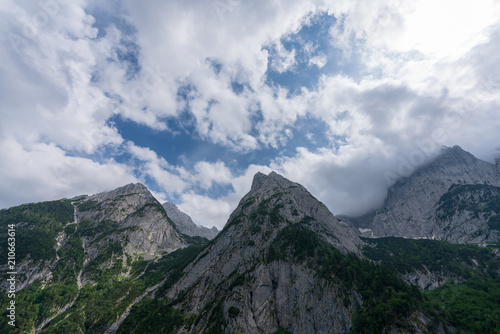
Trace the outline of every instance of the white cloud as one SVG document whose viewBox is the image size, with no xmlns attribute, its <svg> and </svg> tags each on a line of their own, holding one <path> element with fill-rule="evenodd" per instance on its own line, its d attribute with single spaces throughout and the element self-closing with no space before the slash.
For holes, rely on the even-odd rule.
<svg viewBox="0 0 500 334">
<path fill-rule="evenodd" d="M 98 59 L 105 56 L 99 53 L 109 51 L 105 41 L 95 41 L 96 29 L 92 28 L 93 18 L 87 15 L 80 6 L 84 3 L 60 4 L 55 2 L 48 13 L 40 6 L 31 6 L 27 3 L 6 6 L 5 11 L 1 14 L 10 24 L 0 38 L 2 49 L 0 53 L 2 77 L 0 85 L 2 89 L 2 98 L 0 104 L 2 119 L 1 127 L 4 134 L 12 136 L 27 145 L 38 141 L 53 142 L 66 149 L 91 153 L 99 146 L 105 144 L 119 144 L 121 139 L 114 129 L 107 126 L 106 121 L 113 113 L 112 105 L 102 90 L 92 85 L 92 73 L 99 69 Z"/>
<path fill-rule="evenodd" d="M 178 194 L 187 189 L 188 183 L 179 175 L 179 171 L 175 166 L 171 166 L 165 159 L 160 157 L 152 150 L 148 148 L 138 146 L 131 142 L 127 142 L 127 149 L 133 157 L 140 160 L 141 164 L 139 168 L 141 177 L 145 179 L 148 176 L 155 180 L 156 183 L 168 194 Z"/>
<path fill-rule="evenodd" d="M 201 161 L 195 164 L 196 177 L 197 181 L 203 189 L 209 189 L 213 183 L 220 183 L 227 184 L 231 183 L 232 175 L 229 169 L 225 165 L 222 161 L 218 161 L 215 163 L 210 163 L 205 161 Z"/>
<path fill-rule="evenodd" d="M 92 194 L 113 189 L 128 183 L 137 182 L 135 178 L 130 175 L 130 168 L 110 160 L 101 164 L 88 159 L 68 156 L 63 150 L 53 144 L 38 143 L 25 148 L 11 136 L 0 140 L 0 154 L 2 158 L 0 162 L 0 181 L 2 185 L 0 192 L 0 207 L 7 207 L 28 202 L 54 200 L 66 197 L 72 197 L 83 194 Z"/>
<path fill-rule="evenodd" d="M 162 92 L 166 93 L 163 109 L 170 108 L 165 114 L 172 114 L 172 103 L 178 82 L 188 82 L 196 87 L 196 91 L 190 104 L 191 109 L 196 118 L 197 131 L 205 138 L 219 144 L 225 145 L 234 150 L 245 150 L 258 148 L 258 143 L 254 137 L 249 134 L 251 130 L 249 118 L 256 103 L 260 103 L 263 95 L 273 96 L 274 92 L 270 92 L 265 84 L 265 75 L 267 70 L 269 53 L 262 47 L 266 45 L 277 45 L 278 57 L 273 58 L 273 66 L 281 72 L 291 69 L 295 63 L 295 50 L 286 51 L 279 40 L 282 36 L 298 30 L 318 8 L 318 4 L 311 2 L 290 1 L 286 6 L 279 3 L 259 2 L 223 3 L 222 7 L 210 2 L 196 1 L 188 5 L 173 1 L 169 2 L 157 1 L 149 2 L 147 6 L 131 1 L 125 1 L 129 14 L 128 18 L 138 29 L 138 42 L 141 48 L 141 63 L 158 65 L 166 75 L 163 81 L 151 92 Z M 253 90 L 237 96 L 231 89 L 231 81 L 246 83 Z M 264 145 L 277 142 L 273 137 L 275 130 L 263 134 L 259 139 Z M 207 66 L 207 59 L 211 59 L 221 65 L 220 72 L 216 74 Z M 154 113 L 162 114 L 161 104 L 156 108 L 147 109 Z"/>
<path fill-rule="evenodd" d="M 311 66 L 314 65 L 321 69 L 322 68 L 326 65 L 328 60 L 327 59 L 326 55 L 322 54 L 318 55 L 317 55 L 310 58 L 308 63 L 310 67 Z"/>
<path fill-rule="evenodd" d="M 335 212 L 358 212 L 381 204 L 387 185 L 385 171 L 397 172 L 401 159 L 408 159 L 425 142 L 434 146 L 458 144 L 490 160 L 499 140 L 498 54 L 499 6 L 497 1 L 487 0 L 474 4 L 464 1 L 335 1 L 241 2 L 209 1 L 155 1 L 141 2 L 126 0 L 118 13 L 108 9 L 112 5 L 90 1 L 95 11 L 106 5 L 106 13 L 124 19 L 137 30 L 131 33 L 117 23 L 98 33 L 93 17 L 86 12 L 88 1 L 54 1 L 55 6 L 45 9 L 36 1 L 3 1 L 0 5 L 0 146 L 7 159 L 0 163 L 0 173 L 3 183 L 0 206 L 74 193 L 100 191 L 124 181 L 153 179 L 161 189 L 155 193 L 161 200 L 172 195 L 181 197 L 180 206 L 198 222 L 221 227 L 241 197 L 249 188 L 254 172 L 272 167 L 309 188 Z M 189 108 L 198 138 L 225 147 L 236 154 L 271 147 L 279 153 L 270 166 L 240 166 L 246 173 L 237 176 L 222 162 L 195 161 L 192 166 L 175 165 L 149 148 L 126 142 L 108 121 L 115 114 L 158 131 L 169 131 L 167 120 L 176 117 Z M 338 24 L 331 29 L 331 45 L 344 50 L 344 59 L 328 59 L 329 50 L 318 50 L 315 43 L 304 41 L 310 65 L 325 71 L 317 84 L 292 96 L 282 87 L 269 87 L 266 82 L 269 62 L 277 72 L 294 71 L 298 50 L 284 48 L 280 40 L 299 31 L 316 14 L 326 12 L 336 17 Z M 315 150 L 300 147 L 294 157 L 279 157 L 280 148 L 293 137 L 291 129 L 300 118 L 307 115 L 328 125 L 326 136 L 332 146 Z M 69 158 L 70 153 L 85 156 L 124 147 L 133 158 L 128 168 L 107 157 L 98 162 L 85 158 Z M 208 189 L 215 183 L 230 184 L 235 191 L 213 200 L 194 192 L 194 188 Z M 134 60 L 122 60 L 128 44 L 134 44 L 139 71 L 131 76 L 127 72 Z M 178 96 L 178 87 L 191 86 L 188 101 Z M 325 72 L 336 63 L 341 74 Z M 241 91 L 232 91 L 234 82 L 241 84 Z M 268 49 L 273 44 L 278 52 L 274 57 Z M 351 60 L 356 66 L 343 68 Z M 97 179 L 86 184 L 84 178 Z"/>
<path fill-rule="evenodd" d="M 182 204 L 179 205 L 180 210 L 187 212 L 190 216 L 197 224 L 209 227 L 215 226 L 219 229 L 222 229 L 228 216 L 234 208 L 226 199 L 213 199 L 206 196 L 198 195 L 192 192 L 184 193 L 181 198 Z"/>
<path fill-rule="evenodd" d="M 228 219 L 230 214 L 237 206 L 241 199 L 250 189 L 253 177 L 257 172 L 269 173 L 271 169 L 265 166 L 249 165 L 244 173 L 240 175 L 230 175 L 230 182 L 234 191 L 230 192 L 226 195 L 215 199 L 204 196 L 191 192 L 187 192 L 182 195 L 179 205 L 179 209 L 189 214 L 196 223 L 209 227 L 216 226 L 219 230 L 223 228 Z M 207 166 L 209 168 L 216 168 L 223 172 L 223 176 L 218 178 L 224 179 L 228 176 L 224 166 L 217 162 L 215 165 Z"/>
<path fill-rule="evenodd" d="M 276 54 L 272 59 L 271 64 L 272 69 L 277 72 L 282 73 L 293 70 L 293 68 L 296 64 L 296 51 L 294 48 L 289 51 L 285 49 L 281 42 L 278 41 L 275 46 Z"/>
</svg>

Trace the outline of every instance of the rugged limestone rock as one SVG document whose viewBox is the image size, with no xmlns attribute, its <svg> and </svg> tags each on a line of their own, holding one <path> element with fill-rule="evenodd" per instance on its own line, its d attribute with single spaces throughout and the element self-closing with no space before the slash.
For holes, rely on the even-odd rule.
<svg viewBox="0 0 500 334">
<path fill-rule="evenodd" d="M 85 234 L 85 242 L 89 256 L 93 258 L 99 253 L 99 249 L 110 243 L 119 242 L 123 247 L 125 252 L 129 254 L 141 254 L 154 255 L 163 252 L 170 252 L 188 245 L 170 221 L 163 208 L 151 194 L 147 188 L 141 184 L 129 184 L 112 191 L 88 197 L 76 203 L 78 221 L 94 233 Z"/>
<path fill-rule="evenodd" d="M 95 281 L 100 269 L 115 267 L 118 274 L 126 263 L 139 256 L 150 258 L 185 247 L 189 244 L 169 220 L 163 208 L 151 194 L 147 188 L 140 184 L 130 184 L 112 191 L 90 196 L 79 196 L 72 199 L 20 206 L 12 210 L 21 212 L 7 220 L 16 226 L 21 250 L 17 262 L 18 281 L 17 288 L 20 290 L 28 287 L 39 279 L 42 283 L 51 281 L 54 269 L 65 265 L 69 262 L 80 262 L 75 268 L 79 273 L 78 280 L 80 285 L 89 277 L 88 272 L 92 270 Z M 68 252 L 81 260 L 64 257 Z M 64 217 L 55 213 L 59 211 L 64 212 Z M 0 286 L 6 287 L 6 282 L 2 281 Z"/>
<path fill-rule="evenodd" d="M 184 270 L 184 274 L 166 295 L 181 310 L 197 316 L 194 326 L 181 328 L 180 333 L 195 332 L 220 331 L 223 323 L 225 333 L 274 333 L 280 326 L 294 333 L 348 333 L 353 325 L 352 321 L 356 306 L 363 303 L 359 293 L 352 289 L 347 289 L 333 277 L 322 277 L 305 262 L 284 260 L 274 254 L 278 252 L 294 252 L 276 241 L 291 228 L 305 235 L 315 235 L 344 254 L 360 254 L 360 247 L 363 243 L 346 224 L 336 219 L 323 204 L 316 199 L 302 186 L 292 182 L 273 172 L 267 176 L 260 173 L 255 175 L 251 190 L 240 202 L 220 234 Z M 419 333 L 423 322 L 417 321 L 413 329 Z"/>
<path fill-rule="evenodd" d="M 176 225 L 180 232 L 189 236 L 198 236 L 206 238 L 212 240 L 220 232 L 216 227 L 212 227 L 211 229 L 201 226 L 195 224 L 189 215 L 179 210 L 175 204 L 171 202 L 166 202 L 162 204 L 168 216 L 174 223 Z"/>
<path fill-rule="evenodd" d="M 494 232 L 487 224 L 488 217 L 480 216 L 474 217 L 474 213 L 457 211 L 445 219 L 441 219 L 439 213 L 442 197 L 455 185 L 473 185 L 500 186 L 500 170 L 499 166 L 478 159 L 458 146 L 450 148 L 444 148 L 441 154 L 430 164 L 418 170 L 411 176 L 400 180 L 389 189 L 384 208 L 375 214 L 372 224 L 360 226 L 363 236 L 374 237 L 395 236 L 409 238 L 432 238 L 463 243 L 467 242 L 498 241 L 498 231 Z M 495 214 L 494 211 L 488 212 L 486 216 Z"/>
<path fill-rule="evenodd" d="M 410 284 L 416 285 L 422 290 L 432 290 L 437 288 L 443 285 L 446 281 L 450 279 L 450 277 L 437 273 L 430 272 L 427 268 L 424 271 L 418 270 L 402 274 L 401 276 L 404 280 Z M 455 277 L 451 277 L 452 279 L 457 280 Z"/>
</svg>

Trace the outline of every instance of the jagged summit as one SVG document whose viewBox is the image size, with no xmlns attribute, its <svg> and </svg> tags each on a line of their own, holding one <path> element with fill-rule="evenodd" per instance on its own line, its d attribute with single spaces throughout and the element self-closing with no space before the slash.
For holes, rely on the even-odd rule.
<svg viewBox="0 0 500 334">
<path fill-rule="evenodd" d="M 276 172 L 272 171 L 267 175 L 261 172 L 257 172 L 254 176 L 251 188 L 249 192 L 241 199 L 240 203 L 245 202 L 247 198 L 254 196 L 254 195 L 271 196 L 276 192 L 283 191 L 287 189 L 300 188 L 301 192 L 305 192 L 311 196 L 309 192 L 301 185 L 297 183 L 291 181 Z"/>
<path fill-rule="evenodd" d="M 285 187 L 294 186 L 301 186 L 297 183 L 295 183 L 287 179 L 274 171 L 272 171 L 267 175 L 261 172 L 257 172 L 254 176 L 250 192 L 251 192 L 263 187 L 269 188 L 275 186 Z"/>
<path fill-rule="evenodd" d="M 275 172 L 266 175 L 259 172 L 254 177 L 251 189 L 242 199 L 237 207 L 230 216 L 224 230 L 239 223 L 239 229 L 252 229 L 257 219 L 261 229 L 271 235 L 275 234 L 280 230 L 291 224 L 302 224 L 311 230 L 320 234 L 325 240 L 344 252 L 358 252 L 358 246 L 361 242 L 344 222 L 337 220 L 324 204 L 319 201 L 306 189 L 301 185 L 291 181 Z M 259 220 L 256 216 L 271 213 L 271 214 Z"/>
<path fill-rule="evenodd" d="M 483 163 L 489 164 L 489 163 L 482 161 L 478 159 L 472 154 L 470 152 L 466 151 L 456 144 L 455 146 L 451 147 L 443 147 L 440 154 L 436 158 L 432 165 L 443 165 L 447 166 L 452 165 L 463 165 L 467 166 L 472 164 Z"/>
<path fill-rule="evenodd" d="M 162 204 L 168 216 L 174 223 L 176 225 L 180 232 L 189 236 L 200 236 L 206 238 L 210 240 L 214 238 L 218 233 L 219 231 L 215 226 L 210 229 L 203 226 L 199 226 L 193 222 L 190 216 L 180 210 L 174 203 L 170 202 L 166 202 Z"/>
<path fill-rule="evenodd" d="M 169 252 L 186 246 L 187 242 L 175 229 L 161 205 L 144 185 L 137 183 L 126 185 L 111 191 L 102 193 L 87 197 L 76 203 L 77 211 L 77 217 L 79 221 L 91 221 L 96 227 L 97 232 L 107 223 L 114 227 L 109 230 L 110 234 L 100 240 L 103 244 L 111 240 L 120 242 L 127 253 L 133 254 L 142 253 L 153 255 L 165 251 Z M 101 236 L 97 233 L 88 237 L 93 241 L 92 247 L 99 246 L 95 240 Z"/>
<path fill-rule="evenodd" d="M 449 192 L 452 186 L 500 186 L 500 171 L 497 165 L 478 159 L 470 153 L 457 146 L 443 148 L 440 155 L 427 165 L 415 171 L 411 176 L 401 179 L 389 188 L 387 198 L 383 209 L 376 213 L 371 227 L 365 232 L 365 236 L 374 236 L 378 237 L 393 236 L 412 238 L 434 238 L 456 242 L 479 242 L 493 236 L 489 231 L 486 220 L 480 221 L 463 216 L 461 221 L 456 216 L 450 221 L 445 222 L 437 212 L 442 203 L 442 196 Z M 473 196 L 479 196 L 478 192 Z"/>
<path fill-rule="evenodd" d="M 363 243 L 346 224 L 336 219 L 326 206 L 313 197 L 304 187 L 287 179 L 276 173 L 265 174 L 257 172 L 250 191 L 243 198 L 230 216 L 224 228 L 218 235 L 207 249 L 206 254 L 202 254 L 192 267 L 187 269 L 185 278 L 178 284 L 178 289 L 173 289 L 170 297 L 174 297 L 176 293 L 193 284 L 199 279 L 200 272 L 210 277 L 209 282 L 224 281 L 235 269 L 242 271 L 249 270 L 266 255 L 271 245 L 281 231 L 290 226 L 300 226 L 318 235 L 322 239 L 344 253 L 353 253 L 360 254 L 359 246 Z"/>
<path fill-rule="evenodd" d="M 221 232 L 184 270 L 184 274 L 167 293 L 168 300 L 179 300 L 176 308 L 187 310 L 198 317 L 188 332 L 247 333 L 273 334 L 281 327 L 286 328 L 293 333 L 349 333 L 356 306 L 364 304 L 358 293 L 341 287 L 333 275 L 321 276 L 316 270 L 322 266 L 312 267 L 300 258 L 300 250 L 321 255 L 321 250 L 334 249 L 339 257 L 361 255 L 360 248 L 364 244 L 349 227 L 335 218 L 332 213 L 303 187 L 274 172 L 267 175 L 260 173 L 255 174 L 249 193 L 244 196 Z M 214 321 L 215 315 L 224 321 L 224 329 Z M 297 305 L 306 305 L 307 313 L 297 309 Z"/>
<path fill-rule="evenodd" d="M 95 195 L 97 196 L 101 195 L 105 195 L 109 197 L 136 194 L 147 194 L 152 196 L 148 188 L 142 184 L 140 183 L 132 183 L 125 185 L 110 191 L 103 192 L 99 194 Z"/>
</svg>

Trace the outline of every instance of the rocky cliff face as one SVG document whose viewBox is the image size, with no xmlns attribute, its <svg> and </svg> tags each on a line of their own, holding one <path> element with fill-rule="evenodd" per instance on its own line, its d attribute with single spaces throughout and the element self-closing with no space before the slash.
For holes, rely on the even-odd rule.
<svg viewBox="0 0 500 334">
<path fill-rule="evenodd" d="M 259 173 L 254 176 L 252 187 L 229 218 L 224 229 L 210 242 L 200 238 L 190 238 L 180 233 L 160 205 L 143 185 L 133 184 L 105 193 L 59 201 L 31 204 L 0 211 L 0 227 L 15 222 L 18 236 L 18 284 L 22 289 L 17 292 L 20 332 L 83 333 L 300 333 L 442 333 L 454 331 L 454 326 L 476 332 L 475 328 L 494 328 L 499 306 L 495 291 L 499 291 L 500 255 L 497 248 L 453 244 L 432 240 L 414 240 L 399 238 L 360 239 L 350 225 L 336 218 L 302 186 L 274 173 L 267 175 Z M 492 185 L 455 185 L 439 198 L 435 214 L 443 223 L 452 222 L 460 215 L 477 214 L 492 229 L 499 224 L 499 188 Z M 486 315 L 472 327 L 460 322 L 465 313 Z M 0 250 L 4 255 L 6 238 L 0 229 Z M 7 324 L 0 322 L 0 332 L 11 330 Z M 426 294 L 430 299 L 424 299 L 419 288 L 430 290 Z M 450 278 L 459 283 L 441 285 Z M 461 291 L 466 291 L 468 297 L 462 302 Z M 0 293 L 0 301 L 5 302 L 6 293 Z M 6 319 L 6 307 L 0 317 Z M 491 291 L 491 297 L 485 296 L 484 291 Z"/>
<path fill-rule="evenodd" d="M 163 209 L 146 187 L 140 184 L 130 184 L 112 191 L 90 196 L 80 196 L 73 199 L 24 205 L 6 210 L 8 223 L 15 224 L 19 230 L 20 248 L 17 264 L 18 278 L 18 289 L 24 289 L 38 280 L 47 283 L 54 279 L 53 274 L 55 268 L 65 267 L 68 261 L 73 262 L 71 270 L 78 274 L 78 283 L 82 284 L 87 278 L 97 282 L 99 273 L 103 270 L 114 268 L 116 273 L 126 274 L 127 263 L 139 256 L 150 258 L 187 246 L 187 242 L 175 228 Z M 67 258 L 68 253 L 75 258 Z M 13 214 L 7 215 L 12 210 Z"/>
<path fill-rule="evenodd" d="M 130 184 L 108 192 L 91 196 L 75 203 L 78 220 L 88 229 L 92 229 L 92 233 L 85 236 L 85 242 L 88 246 L 87 250 L 91 258 L 97 252 L 100 247 L 113 242 L 119 242 L 123 247 L 125 252 L 129 254 L 142 254 L 153 255 L 172 251 L 188 245 L 172 223 L 162 207 L 143 184 Z"/>
<path fill-rule="evenodd" d="M 454 213 L 449 212 L 449 217 L 444 218 L 440 212 L 442 203 L 442 197 L 449 192 L 452 186 L 463 185 L 471 185 L 500 186 L 500 166 L 479 160 L 469 153 L 457 146 L 450 148 L 444 148 L 441 154 L 430 164 L 418 170 L 411 176 L 400 180 L 389 189 L 384 208 L 376 213 L 371 224 L 362 226 L 363 236 L 374 237 L 394 236 L 410 238 L 433 238 L 455 242 L 467 242 L 498 241 L 498 231 L 494 232 L 487 224 L 488 217 L 496 214 L 494 210 L 482 216 L 468 212 L 458 211 Z"/>
<path fill-rule="evenodd" d="M 184 274 L 166 295 L 183 312 L 187 312 L 197 319 L 194 323 L 182 328 L 178 332 L 257 333 L 275 333 L 280 326 L 294 333 L 348 333 L 353 325 L 353 316 L 357 306 L 363 304 L 363 298 L 355 289 L 346 287 L 334 274 L 327 274 L 305 260 L 308 256 L 321 258 L 334 256 L 358 259 L 363 243 L 346 224 L 336 219 L 323 204 L 316 199 L 302 186 L 292 182 L 273 172 L 267 176 L 260 173 L 255 175 L 251 190 L 241 201 L 230 217 L 223 231 L 184 270 Z M 416 321 L 412 326 L 414 331 L 421 332 L 420 327 L 425 327 L 422 321 Z"/>
<path fill-rule="evenodd" d="M 195 224 L 189 215 L 179 210 L 175 204 L 171 202 L 166 202 L 162 204 L 168 216 L 178 228 L 180 232 L 189 236 L 199 236 L 211 240 L 220 232 L 216 227 L 212 227 L 211 229 Z"/>
</svg>

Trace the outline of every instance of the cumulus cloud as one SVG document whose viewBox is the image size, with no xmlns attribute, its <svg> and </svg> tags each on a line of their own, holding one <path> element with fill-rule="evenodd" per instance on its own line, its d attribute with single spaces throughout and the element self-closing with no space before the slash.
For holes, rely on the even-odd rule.
<svg viewBox="0 0 500 334">
<path fill-rule="evenodd" d="M 245 172 L 239 175 L 230 174 L 230 182 L 233 190 L 227 194 L 216 199 L 211 198 L 191 192 L 187 192 L 183 194 L 179 205 L 179 209 L 189 214 L 196 223 L 201 224 L 208 227 L 215 226 L 219 229 L 223 228 L 230 214 L 237 206 L 242 197 L 250 190 L 251 185 L 254 175 L 258 172 L 268 173 L 272 171 L 270 167 L 251 164 L 248 167 Z M 219 169 L 224 171 L 224 179 L 228 176 L 224 166 L 217 162 L 215 165 L 207 165 L 206 167 Z"/>
<path fill-rule="evenodd" d="M 55 2 L 5 1 L 0 4 L 0 116 L 0 147 L 5 157 L 0 164 L 2 187 L 0 207 L 36 200 L 103 190 L 137 180 L 147 183 L 160 200 L 173 199 L 199 223 L 222 227 L 230 212 L 249 188 L 254 172 L 275 169 L 307 187 L 336 213 L 359 214 L 382 204 L 388 186 L 400 175 L 402 163 L 415 168 L 432 158 L 440 146 L 458 144 L 485 159 L 493 160 L 499 137 L 498 46 L 500 7 L 497 1 L 488 0 L 473 4 L 466 1 L 343 1 L 189 1 L 116 1 L 105 3 L 80 0 Z M 200 142 L 209 143 L 221 149 L 220 158 L 203 158 L 187 163 L 147 146 L 147 140 L 137 143 L 112 121 L 116 118 L 145 127 L 151 133 L 185 133 Z M 301 32 L 328 15 L 329 32 L 323 44 L 303 39 Z M 312 119 L 324 125 L 325 133 L 304 133 L 307 143 L 295 142 L 304 119 Z M 242 158 L 235 168 L 229 166 L 227 156 L 234 155 L 236 160 L 249 153 L 258 158 L 263 153 L 274 155 L 258 165 Z M 206 194 L 217 184 L 230 189 L 215 196 Z M 188 116 L 188 130 L 171 125 Z M 287 89 L 287 81 L 298 81 L 296 92 Z M 270 80 L 270 72 L 284 77 L 282 82 Z M 297 73 L 299 62 L 304 62 L 307 73 Z"/>
<path fill-rule="evenodd" d="M 322 54 L 316 56 L 314 56 L 309 59 L 309 66 L 314 65 L 321 69 L 322 68 L 326 65 L 327 61 L 327 59 L 326 55 Z"/>
<path fill-rule="evenodd" d="M 1 37 L 2 49 L 1 53 L 3 78 L 1 82 L 2 98 L 0 105 L 2 112 L 2 132 L 15 137 L 26 144 L 35 141 L 55 142 L 66 149 L 82 151 L 89 153 L 95 150 L 99 145 L 120 143 L 121 139 L 114 129 L 107 126 L 106 121 L 113 112 L 109 101 L 102 90 L 92 85 L 92 73 L 99 68 L 98 59 L 109 46 L 105 41 L 95 41 L 96 29 L 92 27 L 93 19 L 80 6 L 84 3 L 78 2 L 62 5 L 54 1 L 54 7 L 47 9 L 41 5 L 33 6 L 23 2 L 19 5 L 5 6 L 2 16 L 10 23 L 10 31 L 6 31 Z"/>
<path fill-rule="evenodd" d="M 184 191 L 188 185 L 184 179 L 180 175 L 179 171 L 175 166 L 171 166 L 165 159 L 158 156 L 156 152 L 148 148 L 138 146 L 131 142 L 127 142 L 128 150 L 132 155 L 135 158 L 141 161 L 139 172 L 144 179 L 147 176 L 155 180 L 156 183 L 168 194 L 178 194 Z"/>
<path fill-rule="evenodd" d="M 68 198 L 83 194 L 92 194 L 106 190 L 111 190 L 127 183 L 138 182 L 132 175 L 129 167 L 110 160 L 103 163 L 98 163 L 89 159 L 79 157 L 69 156 L 60 148 L 52 144 L 37 143 L 25 148 L 11 136 L 0 141 L 0 154 L 2 158 L 0 162 L 0 181 L 2 185 L 0 192 L 1 205 L 5 207 L 27 202 L 54 200 L 64 197 Z"/>
<path fill-rule="evenodd" d="M 281 42 L 278 42 L 275 47 L 276 54 L 272 57 L 271 68 L 275 71 L 281 73 L 292 70 L 296 62 L 296 51 L 293 47 L 289 52 L 285 49 Z"/>
</svg>

